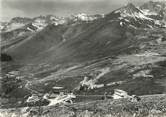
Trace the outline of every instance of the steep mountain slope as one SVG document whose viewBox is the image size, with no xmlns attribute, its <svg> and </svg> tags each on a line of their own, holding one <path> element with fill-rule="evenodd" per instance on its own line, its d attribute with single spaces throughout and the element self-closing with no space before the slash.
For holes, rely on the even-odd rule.
<svg viewBox="0 0 166 117">
<path fill-rule="evenodd" d="M 66 25 L 66 26 L 70 24 L 81 24 L 83 22 L 90 22 L 99 18 L 101 18 L 101 15 L 94 15 L 78 14 L 79 15 L 74 15 L 68 18 L 58 17 L 52 15 L 42 16 L 36 17 L 32 19 L 25 18 L 21 18 L 17 17 L 12 19 L 9 23 L 1 23 L 2 31 L 1 30 L 2 43 L 1 45 L 2 49 L 5 48 L 7 49 L 10 45 L 15 44 L 27 38 L 28 35 L 31 36 L 36 33 L 42 31 L 42 29 L 43 29 L 49 25 L 53 25 L 55 26 L 62 25 Z M 14 24 L 16 23 L 20 23 L 22 24 L 18 27 L 15 27 L 12 25 L 9 24 Z M 7 27 L 11 27 L 11 30 L 8 30 Z M 71 27 L 73 26 L 71 25 L 70 25 Z M 73 35 L 72 33 L 71 35 Z"/>
<path fill-rule="evenodd" d="M 69 30 L 74 30 L 75 28 L 76 31 L 82 27 L 86 27 L 86 28 L 77 33 L 74 33 L 75 36 L 69 38 L 67 42 L 61 44 L 57 47 L 55 46 L 49 50 L 45 53 L 41 51 L 39 51 L 42 55 L 34 58 L 38 60 L 36 61 L 40 61 L 40 59 L 44 57 L 45 59 L 43 60 L 48 61 L 54 61 L 53 60 L 57 62 L 59 61 L 63 61 L 64 62 L 66 58 L 69 60 L 78 61 L 85 58 L 85 60 L 89 60 L 100 57 L 104 57 L 109 55 L 112 53 L 116 53 L 116 55 L 121 48 L 123 48 L 124 49 L 129 46 L 130 43 L 127 42 L 129 41 L 126 37 L 126 33 L 131 33 L 130 31 L 126 30 L 128 26 L 121 26 L 121 23 L 119 19 L 115 20 L 117 14 L 117 18 L 121 18 L 118 16 L 119 14 L 112 13 L 102 19 L 99 19 L 93 22 L 83 22 L 80 24 L 76 22 L 76 23 L 65 26 L 70 28 L 63 33 L 65 34 L 70 33 L 67 35 L 72 35 L 74 34 L 71 32 L 67 31 Z M 20 47 L 27 47 L 23 45 L 23 46 L 20 45 L 5 51 L 7 53 L 14 56 L 14 60 L 16 55 L 17 58 L 21 54 L 24 58 L 28 58 L 28 55 L 26 51 L 28 50 L 31 52 L 36 50 L 34 49 L 29 47 L 25 48 L 25 51 Z M 42 35 L 47 35 L 48 30 L 47 26 L 44 30 L 36 34 L 37 35 L 44 34 Z M 43 39 L 37 36 L 38 39 L 40 38 L 40 42 L 39 40 L 32 38 L 31 40 L 35 41 L 39 41 L 38 43 L 36 42 L 32 42 L 35 44 L 38 44 L 45 40 L 43 40 Z M 135 13 L 135 10 L 132 5 L 128 5 L 123 11 L 127 9 L 129 9 Z M 51 36 L 53 35 L 48 34 L 51 40 L 48 39 L 44 37 L 48 42 L 49 42 L 55 38 L 55 35 Z M 59 26 L 60 27 L 55 27 L 59 30 L 60 30 L 62 29 L 60 28 L 64 26 Z M 65 37 L 66 36 L 62 34 L 61 32 L 61 38 Z M 29 46 L 35 46 L 32 44 L 25 44 Z M 23 53 L 20 53 L 16 50 L 19 50 Z M 23 61 L 24 59 L 15 59 L 19 60 Z M 71 29 L 70 25 L 72 25 L 72 29 Z M 103 55 L 104 52 L 107 55 Z M 44 46 L 43 44 L 43 48 L 44 50 Z M 57 35 L 56 38 L 58 38 Z M 132 18 L 131 21 L 133 20 Z M 90 51 L 87 50 L 92 50 Z"/>
<path fill-rule="evenodd" d="M 164 2 L 151 2 L 153 1 L 146 3 L 140 7 L 140 8 L 145 15 L 154 19 L 155 19 L 155 23 L 156 25 L 160 25 L 162 27 L 166 27 L 166 3 Z"/>
<path fill-rule="evenodd" d="M 18 60 L 23 60 L 23 58 L 29 59 L 29 57 L 33 57 L 37 56 L 38 53 L 45 51 L 52 46 L 56 46 L 58 43 L 62 42 L 63 39 L 61 33 L 63 32 L 63 28 L 59 30 L 59 29 L 52 25 L 53 26 L 49 26 L 44 29 L 46 30 L 42 30 L 42 31 L 35 34 L 29 37 L 25 40 L 18 44 L 17 44 L 13 47 L 10 48 L 5 52 L 12 56 L 14 60 L 20 59 Z"/>
</svg>

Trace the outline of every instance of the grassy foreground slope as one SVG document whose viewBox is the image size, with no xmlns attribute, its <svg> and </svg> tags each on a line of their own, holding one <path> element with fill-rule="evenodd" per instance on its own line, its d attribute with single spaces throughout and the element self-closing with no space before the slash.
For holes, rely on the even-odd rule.
<svg viewBox="0 0 166 117">
<path fill-rule="evenodd" d="M 2 114 L 2 117 L 13 117 L 15 114 L 15 116 L 24 117 L 34 116 L 47 117 L 165 117 L 166 115 L 166 94 L 162 94 L 158 95 L 150 95 L 142 96 L 140 102 L 132 102 L 128 99 L 112 100 L 95 101 L 83 103 L 77 103 L 77 104 L 55 107 L 42 107 L 40 113 L 42 115 L 36 114 L 37 115 L 31 114 L 33 115 L 27 114 L 29 113 L 24 111 L 26 110 L 22 108 L 11 110 L 13 109 L 4 110 L 0 110 L 0 117 Z M 37 106 L 36 108 L 33 108 L 33 110 L 36 110 Z"/>
</svg>

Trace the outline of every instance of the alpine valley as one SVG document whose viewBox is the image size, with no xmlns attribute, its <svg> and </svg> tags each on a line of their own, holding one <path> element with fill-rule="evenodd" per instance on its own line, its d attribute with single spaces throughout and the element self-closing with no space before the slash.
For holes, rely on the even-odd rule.
<svg viewBox="0 0 166 117">
<path fill-rule="evenodd" d="M 7 22 L 0 22 L 1 48 L 1 57 L 0 98 L 1 113 L 5 114 L 5 109 L 9 110 L 8 114 L 13 112 L 9 108 L 16 109 L 21 108 L 21 113 L 28 107 L 33 108 L 33 109 L 38 107 L 39 103 L 31 104 L 27 106 L 27 99 L 34 94 L 41 98 L 48 93 L 54 95 L 58 92 L 71 93 L 76 96 L 73 101 L 73 104 L 68 104 L 62 107 L 59 103 L 57 107 L 48 106 L 48 102 L 43 99 L 40 103 L 44 110 L 47 108 L 47 112 L 40 116 L 61 117 L 77 117 L 112 117 L 137 117 L 138 112 L 142 113 L 138 117 L 150 116 L 145 111 L 139 111 L 140 107 L 143 110 L 145 105 L 147 104 L 149 111 L 156 109 L 155 112 L 157 113 L 161 105 L 161 113 L 166 113 L 166 28 L 166 2 L 154 2 L 150 1 L 138 7 L 131 3 L 126 5 L 107 14 L 89 15 L 82 13 L 68 17 L 59 17 L 52 15 L 33 17 L 35 18 L 20 17 L 16 17 Z M 132 103 L 125 99 L 114 100 L 114 99 L 103 100 L 102 98 L 107 92 L 107 95 L 112 95 L 115 89 L 119 89 L 125 91 L 130 95 L 136 95 L 142 98 L 143 102 L 138 102 Z M 120 103 L 126 104 L 128 109 L 121 108 Z M 125 112 L 126 116 L 115 116 L 119 113 L 124 113 Z M 138 111 L 134 110 L 136 105 L 138 107 Z M 151 117 L 158 117 L 163 115 L 153 116 Z M 55 112 L 55 108 L 60 110 Z M 63 108 L 65 112 L 60 111 Z M 121 109 L 124 111 L 116 111 Z M 137 114 L 134 116 L 133 113 Z"/>
</svg>

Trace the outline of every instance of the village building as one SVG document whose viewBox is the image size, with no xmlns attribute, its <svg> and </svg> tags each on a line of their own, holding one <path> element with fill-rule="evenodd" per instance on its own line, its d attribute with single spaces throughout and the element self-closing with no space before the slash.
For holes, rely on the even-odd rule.
<svg viewBox="0 0 166 117">
<path fill-rule="evenodd" d="M 113 96 L 112 94 L 113 99 L 127 98 L 129 97 L 128 93 L 125 91 L 119 89 L 115 89 L 114 92 Z"/>
</svg>

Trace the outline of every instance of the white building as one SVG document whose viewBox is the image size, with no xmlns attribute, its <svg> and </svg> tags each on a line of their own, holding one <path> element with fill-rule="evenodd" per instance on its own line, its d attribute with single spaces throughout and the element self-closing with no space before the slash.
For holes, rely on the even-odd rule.
<svg viewBox="0 0 166 117">
<path fill-rule="evenodd" d="M 113 97 L 112 95 L 113 99 L 127 98 L 129 97 L 128 93 L 125 91 L 119 89 L 115 89 L 114 92 Z"/>
</svg>

